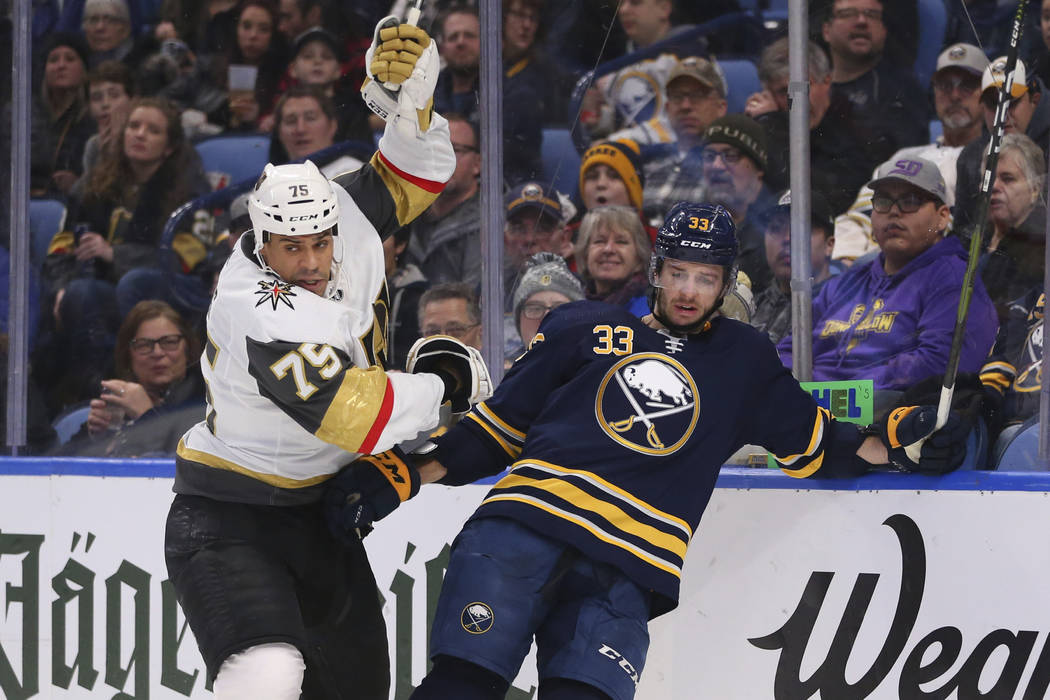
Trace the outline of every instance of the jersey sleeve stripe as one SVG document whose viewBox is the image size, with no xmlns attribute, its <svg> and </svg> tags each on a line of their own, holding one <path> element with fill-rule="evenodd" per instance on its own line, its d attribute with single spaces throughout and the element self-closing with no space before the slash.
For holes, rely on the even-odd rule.
<svg viewBox="0 0 1050 700">
<path fill-rule="evenodd" d="M 510 444 L 488 424 L 478 416 L 475 412 L 471 412 L 465 417 L 475 423 L 485 431 L 511 458 L 515 458 L 519 456 L 521 451 L 521 447 Z"/>
<path fill-rule="evenodd" d="M 822 465 L 824 456 L 823 453 L 815 459 L 809 462 L 805 465 L 796 469 L 791 469 L 781 466 L 781 470 L 787 475 L 796 478 L 805 478 L 810 476 L 818 470 Z"/>
<path fill-rule="evenodd" d="M 821 444 L 823 438 L 825 422 L 830 419 L 830 413 L 822 407 L 818 406 L 813 429 L 810 441 L 805 451 L 801 453 L 790 455 L 782 458 L 778 456 L 773 455 L 777 462 L 784 466 L 788 466 L 805 457 L 811 457 L 816 451 Z"/>
<path fill-rule="evenodd" d="M 185 441 L 181 439 L 176 451 L 178 456 L 186 460 L 207 466 L 234 472 L 244 475 L 273 486 L 285 489 L 301 489 L 321 483 L 333 477 L 334 473 L 321 475 L 300 480 L 279 476 L 274 474 L 255 471 L 214 455 L 187 447 Z"/>
<path fill-rule="evenodd" d="M 371 454 L 376 444 L 387 424 L 392 413 L 394 400 L 394 392 L 389 378 L 386 378 L 386 384 L 381 405 L 380 405 L 378 413 L 358 452 Z"/>
<path fill-rule="evenodd" d="M 413 176 L 397 168 L 384 157 L 381 152 L 376 152 L 370 163 L 383 182 L 395 206 L 395 214 L 398 222 L 402 225 L 409 223 L 422 213 L 436 198 L 444 187 L 444 183 L 438 183 Z"/>
<path fill-rule="evenodd" d="M 659 558 L 624 540 L 617 538 L 598 526 L 576 515 L 551 505 L 537 498 L 519 494 L 495 494 L 487 497 L 481 505 L 502 501 L 515 501 L 529 505 L 572 523 L 590 532 L 596 538 L 606 543 L 624 550 L 650 565 L 671 574 L 677 578 L 681 578 L 681 566 Z"/>
<path fill-rule="evenodd" d="M 528 487 L 549 493 L 562 500 L 603 517 L 616 529 L 643 539 L 652 545 L 668 551 L 684 559 L 688 542 L 680 537 L 675 537 L 633 518 L 621 508 L 615 504 L 596 498 L 585 491 L 565 481 L 556 478 L 538 479 L 512 474 L 498 481 L 496 489 L 514 489 L 520 487 Z"/>
<path fill-rule="evenodd" d="M 393 395 L 387 375 L 379 367 L 372 367 L 366 370 L 352 368 L 345 372 L 342 382 L 326 412 L 315 435 L 321 440 L 338 446 L 350 452 L 367 453 L 366 445 L 373 445 L 389 419 L 393 401 Z"/>
<path fill-rule="evenodd" d="M 402 170 L 388 160 L 380 150 L 376 152 L 382 164 L 400 178 L 432 194 L 439 194 L 445 188 L 445 183 L 426 179 L 421 177 L 415 176 Z"/>
<path fill-rule="evenodd" d="M 498 416 L 483 402 L 475 407 L 477 413 L 481 414 L 485 419 L 509 439 L 516 443 L 523 444 L 525 437 L 525 433 L 512 427 Z"/>
<path fill-rule="evenodd" d="M 692 528 L 687 522 L 668 513 L 658 509 L 591 472 L 564 467 L 547 462 L 536 460 L 523 460 L 512 465 L 512 471 L 526 468 L 549 473 L 571 476 L 586 481 L 651 518 L 667 524 L 680 530 L 689 539 L 692 535 Z"/>
</svg>

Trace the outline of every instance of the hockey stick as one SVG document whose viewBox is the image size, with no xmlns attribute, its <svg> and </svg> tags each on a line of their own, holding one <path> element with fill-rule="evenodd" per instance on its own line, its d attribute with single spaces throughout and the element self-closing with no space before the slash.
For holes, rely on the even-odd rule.
<svg viewBox="0 0 1050 700">
<path fill-rule="evenodd" d="M 950 351 L 939 400 L 935 431 L 944 426 L 949 416 L 969 308 L 974 288 L 977 266 L 982 247 L 983 237 L 1005 124 L 1006 114 L 1010 104 L 1019 43 L 1023 28 L 1024 16 L 1028 0 L 1019 0 L 1015 14 L 1006 61 L 1003 85 L 1001 89 L 992 127 L 988 153 L 982 178 L 975 228 L 969 247 L 969 256 L 962 286 Z M 924 439 L 907 446 L 906 451 L 909 458 L 918 463 Z"/>
</svg>

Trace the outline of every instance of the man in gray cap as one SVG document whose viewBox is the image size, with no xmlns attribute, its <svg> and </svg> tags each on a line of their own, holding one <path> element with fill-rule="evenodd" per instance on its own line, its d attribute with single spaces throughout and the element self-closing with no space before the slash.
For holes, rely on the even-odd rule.
<svg viewBox="0 0 1050 700">
<path fill-rule="evenodd" d="M 943 134 L 929 144 L 904 148 L 896 152 L 889 160 L 894 161 L 904 158 L 920 157 L 935 163 L 939 167 L 947 188 L 945 203 L 952 208 L 955 203 L 957 161 L 965 146 L 981 137 L 983 126 L 981 115 L 980 96 L 981 75 L 988 65 L 988 60 L 979 48 L 970 44 L 958 43 L 945 49 L 939 56 L 932 79 L 935 111 L 943 127 Z M 871 223 L 871 188 L 861 187 L 854 202 L 846 213 L 837 219 L 835 232 L 836 242 L 833 258 L 849 262 L 876 249 Z"/>
<path fill-rule="evenodd" d="M 956 313 L 966 266 L 966 254 L 957 237 L 943 236 L 951 218 L 946 199 L 946 186 L 936 163 L 920 158 L 904 158 L 882 164 L 869 185 L 873 191 L 873 233 L 882 251 L 878 257 L 826 282 L 813 302 L 813 379 L 818 380 L 873 379 L 875 389 L 905 390 L 922 379 L 944 374 L 952 339 Z M 958 371 L 973 372 L 979 370 L 995 339 L 998 324 L 994 307 L 979 279 L 975 283 Z M 777 347 L 786 366 L 792 363 L 792 339 L 789 335 Z"/>
<path fill-rule="evenodd" d="M 671 71 L 665 84 L 666 104 L 661 123 L 669 127 L 671 141 L 651 150 L 653 155 L 643 162 L 644 183 L 643 214 L 650 224 L 657 225 L 662 222 L 670 208 L 679 201 L 700 201 L 702 192 L 698 182 L 702 169 L 697 153 L 691 151 L 701 144 L 703 133 L 712 122 L 725 115 L 727 110 L 726 85 L 715 64 L 702 57 L 689 57 L 679 61 Z M 668 140 L 648 136 L 648 132 L 654 128 L 652 120 L 623 133 L 640 144 L 655 143 Z"/>
</svg>

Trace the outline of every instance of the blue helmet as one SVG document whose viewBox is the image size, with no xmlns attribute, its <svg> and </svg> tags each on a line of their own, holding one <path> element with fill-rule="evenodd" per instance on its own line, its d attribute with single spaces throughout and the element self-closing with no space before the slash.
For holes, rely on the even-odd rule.
<svg viewBox="0 0 1050 700">
<path fill-rule="evenodd" d="M 687 202 L 680 202 L 672 207 L 658 233 L 654 248 L 654 256 L 692 262 L 715 264 L 728 268 L 734 267 L 739 249 L 734 223 L 729 212 L 722 205 L 698 204 Z"/>
<path fill-rule="evenodd" d="M 676 332 L 693 333 L 703 328 L 707 320 L 721 305 L 725 294 L 736 286 L 736 263 L 739 247 L 735 231 L 735 225 L 729 212 L 721 205 L 702 204 L 680 202 L 671 208 L 657 235 L 649 266 L 649 287 L 648 299 L 650 308 L 656 318 L 667 327 Z M 657 303 L 661 288 L 659 277 L 662 264 L 667 259 L 718 265 L 725 269 L 723 290 L 710 311 L 697 322 L 687 327 L 676 326 L 662 316 Z"/>
</svg>

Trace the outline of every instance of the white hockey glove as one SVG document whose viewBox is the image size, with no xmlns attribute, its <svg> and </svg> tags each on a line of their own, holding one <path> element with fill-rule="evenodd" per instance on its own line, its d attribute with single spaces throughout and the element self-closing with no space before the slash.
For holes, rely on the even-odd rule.
<svg viewBox="0 0 1050 700">
<path fill-rule="evenodd" d="M 492 394 L 492 384 L 487 367 L 479 351 L 450 336 L 439 335 L 421 338 L 414 343 L 407 356 L 406 369 L 409 373 L 433 373 L 441 378 L 446 387 L 443 401 L 448 401 L 453 414 L 461 414 L 469 411 L 472 406 L 489 398 Z"/>
<path fill-rule="evenodd" d="M 361 89 L 362 95 L 368 107 L 387 122 L 392 122 L 406 136 L 421 136 L 429 129 L 433 108 L 433 95 L 440 69 L 439 57 L 435 43 L 424 30 L 411 24 L 400 23 L 396 17 L 388 16 L 376 25 L 373 42 L 366 54 L 367 77 Z"/>
</svg>

